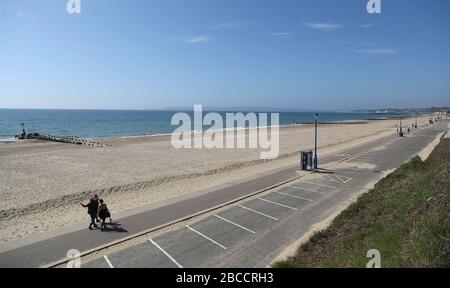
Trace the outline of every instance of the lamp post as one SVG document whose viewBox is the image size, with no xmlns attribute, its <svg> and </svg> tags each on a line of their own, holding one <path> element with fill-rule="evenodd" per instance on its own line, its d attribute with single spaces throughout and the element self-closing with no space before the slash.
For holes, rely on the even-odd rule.
<svg viewBox="0 0 450 288">
<path fill-rule="evenodd" d="M 400 125 L 399 132 L 401 137 L 403 137 L 403 124 L 402 120 L 403 121 L 402 117 L 402 113 L 400 113 Z"/>
<path fill-rule="evenodd" d="M 318 167 L 318 159 L 317 146 L 318 124 L 318 113 L 316 113 L 315 118 L 315 143 L 314 160 L 314 169 L 317 169 Z"/>
</svg>

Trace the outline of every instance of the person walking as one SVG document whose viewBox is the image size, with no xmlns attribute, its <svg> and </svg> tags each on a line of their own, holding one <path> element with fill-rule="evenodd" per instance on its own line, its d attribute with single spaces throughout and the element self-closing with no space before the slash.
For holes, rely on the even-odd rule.
<svg viewBox="0 0 450 288">
<path fill-rule="evenodd" d="M 101 199 L 99 200 L 100 204 L 98 208 L 98 216 L 101 220 L 101 228 L 99 229 L 103 230 L 107 228 L 106 223 L 106 218 L 111 217 L 110 213 L 106 204 L 103 199 Z"/>
<path fill-rule="evenodd" d="M 98 208 L 99 208 L 98 195 L 94 195 L 93 198 L 91 198 L 89 203 L 85 205 L 86 204 L 80 203 L 82 206 L 83 207 L 88 208 L 88 215 L 90 216 L 91 220 L 90 224 L 88 228 L 91 230 L 93 225 L 96 228 L 98 228 L 97 224 L 94 222 L 97 220 Z"/>
</svg>

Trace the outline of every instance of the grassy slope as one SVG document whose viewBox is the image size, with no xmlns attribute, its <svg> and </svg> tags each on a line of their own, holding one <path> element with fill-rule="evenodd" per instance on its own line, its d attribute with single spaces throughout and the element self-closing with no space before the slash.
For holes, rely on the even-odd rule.
<svg viewBox="0 0 450 288">
<path fill-rule="evenodd" d="M 450 267 L 450 139 L 445 139 L 436 148 L 427 160 L 423 162 L 417 157 L 405 164 L 382 180 L 368 193 L 360 197 L 356 203 L 352 205 L 334 220 L 331 226 L 327 229 L 314 235 L 309 241 L 300 247 L 296 255 L 284 261 L 275 263 L 273 267 L 365 267 L 369 259 L 365 257 L 369 249 L 378 249 L 381 253 L 382 267 Z"/>
</svg>

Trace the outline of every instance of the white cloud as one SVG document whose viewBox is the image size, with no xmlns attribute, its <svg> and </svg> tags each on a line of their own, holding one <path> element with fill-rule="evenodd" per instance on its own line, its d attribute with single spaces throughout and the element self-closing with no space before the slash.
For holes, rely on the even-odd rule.
<svg viewBox="0 0 450 288">
<path fill-rule="evenodd" d="M 313 29 L 325 31 L 333 31 L 342 28 L 342 26 L 338 24 L 332 23 L 305 23 L 306 26 Z"/>
<path fill-rule="evenodd" d="M 212 40 L 212 39 L 206 36 L 194 36 L 190 37 L 182 39 L 177 39 L 180 41 L 184 43 L 191 44 L 197 44 L 206 43 Z"/>
<path fill-rule="evenodd" d="M 18 11 L 17 14 L 17 16 L 22 17 L 26 17 L 29 15 L 27 14 L 26 13 L 22 11 Z"/>
<path fill-rule="evenodd" d="M 295 33 L 293 32 L 268 32 L 269 35 L 276 37 L 282 38 L 286 38 L 292 35 L 293 34 Z"/>
<path fill-rule="evenodd" d="M 398 51 L 394 49 L 365 49 L 363 50 L 355 50 L 354 52 L 362 54 L 375 55 L 386 54 L 384 55 L 391 54 L 396 54 Z"/>
</svg>

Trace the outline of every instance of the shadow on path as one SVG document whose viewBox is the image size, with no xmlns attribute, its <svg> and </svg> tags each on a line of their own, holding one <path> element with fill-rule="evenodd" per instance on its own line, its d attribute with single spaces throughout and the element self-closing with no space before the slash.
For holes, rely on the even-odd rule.
<svg viewBox="0 0 450 288">
<path fill-rule="evenodd" d="M 122 228 L 120 223 L 116 222 L 112 222 L 114 223 L 106 223 L 106 228 L 105 228 L 100 231 L 105 232 L 110 232 L 123 233 L 127 233 L 128 231 L 126 229 Z"/>
</svg>

